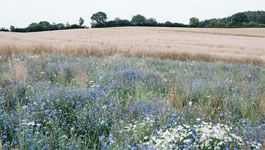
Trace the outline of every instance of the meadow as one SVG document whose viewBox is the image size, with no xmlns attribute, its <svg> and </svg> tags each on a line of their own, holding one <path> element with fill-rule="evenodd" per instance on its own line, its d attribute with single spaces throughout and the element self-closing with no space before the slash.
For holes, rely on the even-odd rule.
<svg viewBox="0 0 265 150">
<path fill-rule="evenodd" d="M 198 62 L 194 61 L 165 60 L 150 58 L 129 58 L 118 55 L 101 57 L 79 57 L 63 55 L 46 55 L 42 56 L 36 55 L 22 55 L 14 57 L 0 57 L 0 137 L 2 149 L 222 149 L 226 148 L 235 149 L 261 149 L 264 145 L 265 126 L 264 122 L 265 112 L 264 86 L 265 80 L 265 68 L 260 66 L 236 64 Z"/>
<path fill-rule="evenodd" d="M 111 28 L 105 29 L 72 30 L 34 33 L 0 33 L 0 149 L 63 149 L 126 149 L 130 150 L 177 149 L 225 149 L 229 150 L 246 149 L 265 149 L 265 58 L 264 46 L 265 38 L 263 29 L 208 29 L 164 28 Z"/>
</svg>

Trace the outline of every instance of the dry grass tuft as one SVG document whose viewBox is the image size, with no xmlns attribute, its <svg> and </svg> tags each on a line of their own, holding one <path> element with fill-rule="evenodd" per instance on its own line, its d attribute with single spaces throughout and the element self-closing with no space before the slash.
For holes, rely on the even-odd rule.
<svg viewBox="0 0 265 150">
<path fill-rule="evenodd" d="M 19 63 L 15 63 L 14 65 L 15 75 L 16 79 L 20 81 L 21 82 L 25 83 L 27 79 L 28 75 L 27 69 L 23 64 Z"/>
<path fill-rule="evenodd" d="M 74 78 L 73 80 L 81 87 L 83 88 L 87 85 L 85 84 L 89 82 L 88 80 L 88 77 L 86 73 L 80 70 L 79 72 L 78 70 L 78 73 Z"/>
<path fill-rule="evenodd" d="M 20 60 L 10 58 L 9 61 L 9 70 L 8 72 L 4 74 L 3 78 L 8 81 L 13 81 L 11 80 L 15 79 L 23 83 L 25 83 L 27 79 L 28 76 L 28 72 L 26 66 L 23 64 L 22 64 Z"/>
<path fill-rule="evenodd" d="M 259 102 L 258 107 L 261 112 L 265 113 L 265 95 L 264 95 L 260 98 L 262 99 L 257 102 Z"/>
<path fill-rule="evenodd" d="M 185 105 L 181 99 L 181 97 L 179 93 L 175 91 L 169 91 L 168 94 L 169 96 L 167 100 L 167 105 L 170 105 L 168 106 L 176 108 L 180 109 Z"/>
</svg>

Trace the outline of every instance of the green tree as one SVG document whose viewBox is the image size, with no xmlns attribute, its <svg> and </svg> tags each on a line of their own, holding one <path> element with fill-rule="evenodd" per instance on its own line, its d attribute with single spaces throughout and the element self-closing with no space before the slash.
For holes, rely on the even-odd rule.
<svg viewBox="0 0 265 150">
<path fill-rule="evenodd" d="M 195 17 L 191 17 L 193 18 L 190 18 L 190 26 L 193 27 L 197 27 L 199 24 L 199 19 Z"/>
<path fill-rule="evenodd" d="M 70 25 L 68 21 L 66 24 L 66 28 L 68 28 Z"/>
<path fill-rule="evenodd" d="M 117 17 L 113 20 L 117 22 L 122 20 L 120 19 L 122 18 Z"/>
<path fill-rule="evenodd" d="M 13 32 L 15 31 L 15 28 L 12 24 L 10 27 L 10 31 Z"/>
<path fill-rule="evenodd" d="M 80 28 L 84 23 L 84 19 L 81 17 L 80 16 L 79 23 Z"/>
<path fill-rule="evenodd" d="M 139 26 L 144 25 L 148 22 L 147 21 L 146 18 L 142 15 L 138 14 L 138 15 L 132 17 L 131 23 L 134 25 L 141 25 Z"/>
<path fill-rule="evenodd" d="M 155 18 L 150 18 L 146 20 L 146 23 L 149 25 L 154 26 L 158 24 Z"/>
<path fill-rule="evenodd" d="M 106 23 L 107 17 L 106 13 L 102 12 L 98 12 L 94 14 L 93 14 L 91 18 L 92 22 L 95 22 L 97 24 L 102 24 Z"/>
<path fill-rule="evenodd" d="M 47 21 L 42 21 L 38 23 L 40 24 L 38 25 L 40 25 L 42 29 L 40 30 L 49 30 L 50 26 L 50 23 Z"/>
<path fill-rule="evenodd" d="M 265 24 L 265 14 L 263 14 L 265 13 L 261 14 L 257 16 L 255 21 L 261 24 Z"/>
<path fill-rule="evenodd" d="M 167 21 L 163 24 L 167 27 L 169 27 L 173 26 L 173 23 L 169 21 Z"/>
<path fill-rule="evenodd" d="M 248 18 L 246 14 L 244 13 L 238 13 L 232 16 L 232 24 L 235 25 L 240 25 L 245 22 L 246 23 L 248 23 Z"/>
<path fill-rule="evenodd" d="M 211 19 L 210 23 L 210 27 L 217 27 L 218 23 L 218 20 L 216 19 Z"/>
<path fill-rule="evenodd" d="M 0 31 L 7 32 L 9 32 L 9 30 L 4 28 L 0 28 Z"/>
<path fill-rule="evenodd" d="M 42 21 L 40 22 L 39 23 L 39 24 L 46 27 L 50 25 L 50 23 L 46 21 Z"/>
<path fill-rule="evenodd" d="M 60 23 L 56 24 L 56 26 L 58 29 L 59 30 L 65 29 L 65 25 L 63 23 Z"/>
<path fill-rule="evenodd" d="M 32 23 L 25 29 L 29 32 L 43 31 L 49 27 L 46 26 L 50 25 L 46 23 L 48 22 L 40 22 L 39 24 L 37 23 Z"/>
</svg>

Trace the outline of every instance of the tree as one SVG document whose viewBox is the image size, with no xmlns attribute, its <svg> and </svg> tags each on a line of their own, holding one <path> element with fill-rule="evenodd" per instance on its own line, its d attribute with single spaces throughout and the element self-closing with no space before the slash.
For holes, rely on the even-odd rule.
<svg viewBox="0 0 265 150">
<path fill-rule="evenodd" d="M 10 27 L 10 31 L 13 32 L 15 31 L 15 28 L 12 24 Z"/>
<path fill-rule="evenodd" d="M 107 15 L 103 12 L 98 12 L 94 14 L 93 14 L 91 18 L 92 22 L 95 22 L 97 24 L 102 24 L 106 23 L 107 17 Z"/>
<path fill-rule="evenodd" d="M 257 16 L 255 21 L 261 24 L 265 24 L 265 14 L 263 14 L 265 13 L 261 14 Z"/>
<path fill-rule="evenodd" d="M 199 19 L 195 17 L 191 17 L 193 18 L 190 18 L 190 26 L 193 27 L 197 27 L 199 24 Z"/>
<path fill-rule="evenodd" d="M 117 22 L 122 20 L 120 19 L 122 18 L 117 17 L 113 20 Z"/>
<path fill-rule="evenodd" d="M 56 27 L 60 30 L 65 29 L 65 25 L 63 23 L 59 23 L 55 25 L 57 26 Z"/>
<path fill-rule="evenodd" d="M 157 22 L 155 18 L 150 18 L 146 20 L 146 23 L 151 26 L 156 26 L 157 24 Z"/>
<path fill-rule="evenodd" d="M 173 26 L 173 23 L 169 21 L 167 21 L 163 24 L 167 27 L 169 27 Z"/>
<path fill-rule="evenodd" d="M 39 22 L 39 24 L 45 27 L 49 26 L 50 24 L 50 23 L 46 21 L 43 21 Z"/>
<path fill-rule="evenodd" d="M 145 17 L 139 14 L 137 15 L 132 17 L 131 23 L 135 25 L 140 25 L 141 26 L 146 24 L 146 22 L 147 22 Z"/>
<path fill-rule="evenodd" d="M 210 27 L 216 27 L 218 23 L 218 20 L 216 19 L 211 19 L 210 23 Z"/>
<path fill-rule="evenodd" d="M 9 30 L 5 28 L 0 28 L 0 31 L 7 32 L 9 32 Z"/>
<path fill-rule="evenodd" d="M 25 29 L 29 32 L 44 31 L 46 28 L 47 30 L 47 25 L 49 25 L 45 22 L 40 22 L 39 24 L 37 23 L 32 23 Z"/>
<path fill-rule="evenodd" d="M 246 23 L 248 23 L 248 18 L 246 14 L 244 13 L 238 13 L 232 16 L 232 24 L 235 25 L 240 25 L 245 22 Z"/>
<path fill-rule="evenodd" d="M 68 21 L 66 24 L 66 28 L 68 28 L 70 25 Z"/>
<path fill-rule="evenodd" d="M 80 16 L 79 23 L 80 28 L 84 23 L 84 19 L 81 17 Z"/>
</svg>

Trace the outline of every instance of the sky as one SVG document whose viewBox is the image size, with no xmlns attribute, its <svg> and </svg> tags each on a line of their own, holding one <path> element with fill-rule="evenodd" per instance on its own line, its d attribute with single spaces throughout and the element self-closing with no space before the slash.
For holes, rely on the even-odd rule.
<svg viewBox="0 0 265 150">
<path fill-rule="evenodd" d="M 141 14 L 148 18 L 156 18 L 158 22 L 172 21 L 170 22 L 189 23 L 190 17 L 196 17 L 202 20 L 213 18 L 219 18 L 226 17 L 238 12 L 244 11 L 265 10 L 265 0 L 0 0 L 0 27 L 9 28 L 11 24 L 17 27 L 25 27 L 34 22 L 46 21 L 58 23 L 64 23 L 77 24 L 80 17 L 85 18 L 85 25 L 90 26 L 90 18 L 95 12 L 102 11 L 107 14 L 109 20 L 115 19 L 117 17 L 130 20 L 134 15 Z"/>
</svg>

